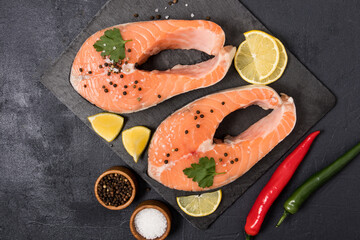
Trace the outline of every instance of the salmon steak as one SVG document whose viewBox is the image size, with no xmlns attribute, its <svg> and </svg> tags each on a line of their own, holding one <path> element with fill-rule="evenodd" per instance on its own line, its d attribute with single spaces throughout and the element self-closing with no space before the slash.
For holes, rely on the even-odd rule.
<svg viewBox="0 0 360 240">
<path fill-rule="evenodd" d="M 161 123 L 154 134 L 149 147 L 148 158 L 148 175 L 169 188 L 187 191 L 200 191 L 217 188 L 232 182 L 244 174 L 268 153 L 289 134 L 293 131 L 296 121 L 296 111 L 293 99 L 284 94 L 278 95 L 276 91 L 269 87 L 257 85 L 250 85 L 223 91 L 200 98 L 173 113 Z M 272 112 L 252 125 L 239 135 L 234 137 L 228 136 L 221 140 L 214 139 L 215 132 L 222 120 L 231 112 L 251 106 L 256 104 L 264 109 L 272 109 Z M 184 174 L 183 170 L 198 162 L 201 157 L 213 158 L 215 162 L 215 171 L 220 174 L 214 176 L 212 186 L 205 188 L 199 187 L 198 183 L 189 178 Z"/>
<path fill-rule="evenodd" d="M 224 32 L 220 26 L 210 21 L 200 20 L 162 20 L 158 21 L 137 22 L 118 25 L 97 32 L 88 38 L 77 53 L 72 66 L 70 77 L 70 81 L 74 89 L 83 97 L 100 108 L 104 110 L 116 113 L 130 113 L 148 108 L 174 96 L 193 90 L 210 86 L 220 81 L 226 74 L 232 62 L 236 48 L 232 46 L 224 46 L 225 38 Z M 151 71 L 141 70 L 137 67 L 142 64 L 152 55 L 167 49 L 196 49 L 214 57 L 206 61 L 192 65 L 177 65 L 170 69 L 163 71 L 155 70 Z M 118 28 L 124 40 L 131 40 L 125 43 L 126 58 L 115 63 L 107 57 L 101 55 L 93 46 L 107 30 Z"/>
</svg>

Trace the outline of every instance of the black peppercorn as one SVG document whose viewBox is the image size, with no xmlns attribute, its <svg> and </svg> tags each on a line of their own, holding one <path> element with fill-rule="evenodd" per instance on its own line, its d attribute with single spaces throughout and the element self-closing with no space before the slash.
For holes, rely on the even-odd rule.
<svg viewBox="0 0 360 240">
<path fill-rule="evenodd" d="M 136 13 L 135 12 L 134 17 L 138 17 L 140 15 Z"/>
<path fill-rule="evenodd" d="M 102 88 L 105 89 L 105 85 L 103 85 Z"/>
<path fill-rule="evenodd" d="M 189 131 L 187 130 L 185 130 L 185 134 L 188 134 Z"/>
<path fill-rule="evenodd" d="M 210 111 L 212 114 L 214 112 L 212 108 Z"/>
<path fill-rule="evenodd" d="M 161 95 L 158 95 L 158 98 L 161 98 Z"/>
<path fill-rule="evenodd" d="M 125 90 L 128 86 L 126 85 L 124 85 Z"/>
<path fill-rule="evenodd" d="M 116 174 L 112 173 L 105 176 L 100 180 L 96 190 L 98 195 L 100 199 L 105 205 L 110 206 L 114 206 L 116 207 L 125 204 L 131 198 L 133 190 L 130 181 L 120 174 Z"/>
<path fill-rule="evenodd" d="M 165 160 L 164 163 L 167 164 L 168 164 L 168 160 Z"/>
<path fill-rule="evenodd" d="M 196 116 L 194 116 L 194 120 L 197 120 L 198 117 Z"/>
<path fill-rule="evenodd" d="M 112 86 L 116 88 L 117 86 L 117 84 L 115 84 Z"/>
<path fill-rule="evenodd" d="M 204 118 L 204 115 L 202 114 L 201 113 L 200 118 Z"/>
<path fill-rule="evenodd" d="M 235 158 L 235 162 L 238 162 L 239 159 L 237 158 Z"/>
<path fill-rule="evenodd" d="M 127 95 L 127 92 L 125 91 L 124 90 L 123 95 Z"/>
<path fill-rule="evenodd" d="M 138 84 L 138 80 L 135 80 L 134 83 L 137 84 Z"/>
<path fill-rule="evenodd" d="M 113 85 L 113 82 L 111 81 L 108 83 L 111 85 Z"/>
<path fill-rule="evenodd" d="M 107 67 L 108 65 L 108 63 L 103 63 L 105 64 L 103 65 Z"/>
<path fill-rule="evenodd" d="M 111 72 L 109 72 L 108 71 L 107 76 L 110 76 L 111 74 Z"/>
<path fill-rule="evenodd" d="M 131 52 L 131 49 L 130 48 L 126 51 Z"/>
<path fill-rule="evenodd" d="M 123 78 L 125 76 L 122 74 L 120 74 L 120 78 Z"/>
<path fill-rule="evenodd" d="M 138 91 L 141 91 L 143 89 L 140 87 L 139 86 Z"/>
<path fill-rule="evenodd" d="M 223 105 L 225 105 L 225 102 L 220 103 Z"/>
<path fill-rule="evenodd" d="M 232 160 L 229 162 L 232 164 L 234 164 L 234 161 Z"/>
<path fill-rule="evenodd" d="M 198 128 L 200 128 L 200 125 L 198 124 L 195 126 Z"/>
<path fill-rule="evenodd" d="M 100 65 L 99 64 L 99 68 L 102 68 L 104 66 Z"/>
<path fill-rule="evenodd" d="M 167 152 L 166 157 L 170 157 L 170 154 L 168 153 Z"/>
<path fill-rule="evenodd" d="M 196 114 L 200 114 L 200 111 L 198 110 L 197 109 Z"/>
<path fill-rule="evenodd" d="M 78 69 L 80 70 L 78 71 L 83 72 L 83 69 L 81 68 Z"/>
<path fill-rule="evenodd" d="M 107 93 L 108 91 L 108 89 L 104 89 L 104 92 Z"/>
<path fill-rule="evenodd" d="M 224 153 L 224 156 L 227 157 L 228 155 L 228 153 Z"/>
<path fill-rule="evenodd" d="M 89 74 L 92 74 L 92 71 L 88 71 Z"/>
</svg>

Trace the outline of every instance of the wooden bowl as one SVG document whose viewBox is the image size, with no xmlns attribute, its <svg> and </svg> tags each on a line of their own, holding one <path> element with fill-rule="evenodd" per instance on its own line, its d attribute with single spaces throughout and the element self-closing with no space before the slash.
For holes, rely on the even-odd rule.
<svg viewBox="0 0 360 240">
<path fill-rule="evenodd" d="M 129 169 L 125 167 L 120 166 L 116 166 L 107 170 L 98 177 L 95 184 L 94 190 L 96 198 L 101 205 L 108 209 L 113 210 L 120 210 L 125 208 L 129 206 L 133 201 L 135 197 L 137 188 L 137 182 L 135 174 Z M 97 191 L 97 187 L 101 179 L 105 176 L 109 174 L 113 174 L 114 173 L 119 174 L 124 176 L 130 183 L 133 189 L 130 199 L 124 204 L 117 207 L 113 206 L 109 206 L 104 203 L 100 198 Z"/>
<path fill-rule="evenodd" d="M 155 200 L 146 200 L 138 205 L 132 214 L 130 220 L 130 229 L 134 237 L 138 240 L 147 240 L 143 236 L 138 233 L 135 227 L 135 216 L 142 210 L 146 208 L 153 208 L 159 210 L 165 217 L 167 221 L 167 228 L 165 232 L 161 237 L 155 238 L 155 240 L 162 240 L 166 238 L 170 232 L 171 226 L 171 214 L 169 208 L 163 203 L 159 201 Z"/>
</svg>

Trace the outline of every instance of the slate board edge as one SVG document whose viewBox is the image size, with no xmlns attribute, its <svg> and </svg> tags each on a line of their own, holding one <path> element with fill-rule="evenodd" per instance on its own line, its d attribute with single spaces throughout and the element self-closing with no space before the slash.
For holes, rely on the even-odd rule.
<svg viewBox="0 0 360 240">
<path fill-rule="evenodd" d="M 206 224 L 200 224 L 200 225 L 195 222 L 190 221 L 189 216 L 188 216 L 180 210 L 180 214 L 182 215 L 194 226 L 201 229 L 205 229 L 209 227 L 216 219 L 219 216 L 229 207 L 225 207 L 227 208 L 222 209 L 222 211 L 217 214 L 216 217 Z M 112 0 L 110 0 L 106 2 L 96 14 L 89 22 L 85 28 L 79 33 L 69 45 L 70 46 L 83 34 L 88 27 L 101 13 L 111 1 Z M 336 102 L 336 99 L 333 93 L 315 76 L 309 70 L 306 66 L 299 61 L 295 55 L 294 55 L 288 50 L 296 59 L 298 61 L 318 80 L 321 85 L 327 89 L 329 93 L 333 96 L 335 101 L 333 103 L 327 110 L 313 125 L 314 125 L 318 122 L 332 109 Z M 45 80 L 43 79 L 46 77 L 47 73 L 51 72 L 51 68 L 48 69 L 41 77 L 41 82 L 56 96 L 58 95 L 48 87 Z M 263 23 L 256 18 L 240 1 L 239 3 L 241 6 L 245 8 L 254 19 L 264 26 L 264 27 L 268 32 L 268 30 Z M 70 47 L 67 47 L 61 54 L 59 58 L 51 65 L 56 65 L 56 64 L 67 51 L 69 51 Z M 150 179 L 147 175 L 146 177 L 141 176 L 145 181 L 151 185 L 153 185 L 154 180 Z M 275 162 L 265 171 L 267 172 L 276 162 Z M 254 182 L 244 190 L 243 193 L 253 184 L 256 182 Z M 288 151 L 286 151 L 279 160 L 284 157 Z M 233 200 L 230 205 L 240 197 L 240 195 L 238 198 L 234 199 Z M 156 191 L 161 195 L 159 191 L 155 188 Z M 61 99 L 57 98 L 63 103 L 64 103 Z M 91 128 L 89 124 L 85 123 L 87 125 Z M 290 149 L 295 145 L 291 145 L 293 146 L 288 149 Z M 134 171 L 138 172 L 140 171 L 136 170 Z M 124 162 L 128 165 L 126 161 Z"/>
</svg>

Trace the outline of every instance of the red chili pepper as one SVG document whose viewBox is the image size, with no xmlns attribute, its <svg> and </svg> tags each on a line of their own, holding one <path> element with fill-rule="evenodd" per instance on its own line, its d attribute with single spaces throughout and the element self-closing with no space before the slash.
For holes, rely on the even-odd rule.
<svg viewBox="0 0 360 240">
<path fill-rule="evenodd" d="M 298 147 L 291 153 L 288 156 L 279 166 L 274 173 L 269 181 L 260 193 L 255 202 L 247 217 L 245 228 L 246 235 L 246 239 L 251 239 L 251 237 L 257 235 L 260 230 L 262 224 L 267 212 L 272 204 L 276 199 L 287 184 L 293 175 L 295 171 L 305 156 L 314 140 L 321 131 L 317 131 L 310 134 L 304 141 L 300 143 Z"/>
</svg>

